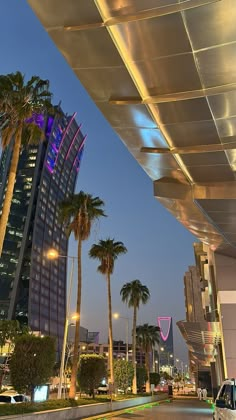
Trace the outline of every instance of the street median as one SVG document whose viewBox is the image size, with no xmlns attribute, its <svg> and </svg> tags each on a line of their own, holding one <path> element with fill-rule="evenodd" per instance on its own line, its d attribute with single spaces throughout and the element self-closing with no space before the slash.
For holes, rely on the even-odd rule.
<svg viewBox="0 0 236 420">
<path fill-rule="evenodd" d="M 22 412 L 15 415 L 0 416 L 0 419 L 15 420 L 19 419 L 24 420 L 65 420 L 86 419 L 99 418 L 99 416 L 112 412 L 117 412 L 143 405 L 152 403 L 161 402 L 167 399 L 167 394 L 162 394 L 164 395 L 145 396 L 134 398 L 124 399 L 120 401 L 107 402 L 90 404 L 79 405 L 76 407 L 68 407 L 51 410 L 39 411 L 41 412 L 24 413 L 22 408 Z"/>
</svg>

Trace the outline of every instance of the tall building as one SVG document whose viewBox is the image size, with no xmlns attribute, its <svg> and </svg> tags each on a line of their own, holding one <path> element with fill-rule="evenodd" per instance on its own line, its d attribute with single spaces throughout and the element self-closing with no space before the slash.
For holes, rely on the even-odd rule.
<svg viewBox="0 0 236 420">
<path fill-rule="evenodd" d="M 196 386 L 205 387 L 208 389 L 209 395 L 212 391 L 214 397 L 216 397 L 218 387 L 225 376 L 223 364 L 222 341 L 222 336 L 219 313 L 217 306 L 217 299 L 214 264 L 210 251 L 202 243 L 194 243 L 194 249 L 196 266 L 190 266 L 184 277 L 184 285 L 186 316 L 186 320 L 178 321 L 177 324 L 189 350 L 189 360 L 190 374 L 195 377 Z"/>
<path fill-rule="evenodd" d="M 159 354 L 159 359 L 160 369 L 165 366 L 170 367 L 170 368 L 174 367 L 174 356 L 173 335 L 173 328 L 172 317 L 158 317 L 157 319 L 157 323 L 160 329 L 160 343 L 159 347 L 160 351 Z"/>
<path fill-rule="evenodd" d="M 65 315 L 67 263 L 67 259 L 60 257 L 56 260 L 48 260 L 46 254 L 48 249 L 54 248 L 63 256 L 67 256 L 68 240 L 59 220 L 58 204 L 74 192 L 75 185 L 80 165 L 85 140 L 75 119 L 75 114 L 67 117 L 58 106 L 55 116 L 33 115 L 32 120 L 45 130 L 45 140 L 37 146 L 33 145 L 27 148 L 22 148 L 20 156 L 12 203 L 0 263 L 0 319 L 18 319 L 28 324 L 33 331 L 61 338 L 63 334 Z M 3 202 L 12 151 L 10 146 L 2 155 L 0 165 L 0 203 Z"/>
</svg>

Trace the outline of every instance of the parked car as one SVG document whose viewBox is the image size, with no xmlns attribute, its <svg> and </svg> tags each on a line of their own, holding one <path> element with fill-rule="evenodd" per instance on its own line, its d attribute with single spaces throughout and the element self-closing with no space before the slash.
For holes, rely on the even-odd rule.
<svg viewBox="0 0 236 420">
<path fill-rule="evenodd" d="M 97 389 L 97 393 L 100 394 L 107 394 L 109 391 L 109 386 L 106 384 L 100 384 L 98 388 Z"/>
<path fill-rule="evenodd" d="M 228 379 L 223 382 L 219 391 L 217 397 L 215 401 L 215 408 L 214 412 L 213 417 L 214 420 L 229 420 L 236 419 L 236 379 L 234 378 L 232 379 Z"/>
<path fill-rule="evenodd" d="M 120 394 L 130 393 L 132 391 L 131 387 L 129 387 L 125 390 L 120 388 L 117 389 L 117 393 Z"/>
<path fill-rule="evenodd" d="M 13 404 L 17 403 L 28 402 L 29 400 L 29 399 L 26 395 L 17 393 L 14 391 L 6 391 L 0 394 L 0 404 L 6 404 L 8 403 Z"/>
</svg>

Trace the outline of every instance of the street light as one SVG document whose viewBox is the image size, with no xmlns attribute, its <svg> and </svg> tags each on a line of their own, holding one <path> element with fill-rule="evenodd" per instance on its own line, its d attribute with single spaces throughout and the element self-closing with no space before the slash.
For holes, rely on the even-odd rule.
<svg viewBox="0 0 236 420">
<path fill-rule="evenodd" d="M 61 358 L 60 371 L 60 376 L 58 390 L 58 394 L 57 398 L 61 400 L 62 392 L 62 385 L 64 374 L 65 357 L 67 338 L 69 321 L 70 319 L 74 319 L 78 320 L 79 318 L 79 314 L 75 314 L 74 316 L 70 317 L 69 316 L 70 308 L 71 296 L 73 279 L 74 269 L 74 262 L 77 257 L 71 256 L 60 255 L 58 251 L 55 249 L 49 249 L 46 255 L 46 257 L 50 260 L 56 260 L 60 258 L 72 259 L 71 268 L 69 282 L 69 290 L 66 307 L 65 325 L 64 330 L 63 342 Z"/>
<path fill-rule="evenodd" d="M 125 320 L 126 324 L 126 360 L 128 363 L 129 359 L 129 343 L 128 345 L 129 337 L 129 319 L 128 317 L 120 316 L 119 313 L 114 313 L 113 316 L 115 319 L 119 319 L 120 318 Z"/>
</svg>

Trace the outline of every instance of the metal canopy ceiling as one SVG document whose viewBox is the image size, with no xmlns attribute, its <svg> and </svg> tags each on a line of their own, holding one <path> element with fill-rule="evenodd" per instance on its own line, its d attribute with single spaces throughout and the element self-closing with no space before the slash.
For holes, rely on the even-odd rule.
<svg viewBox="0 0 236 420">
<path fill-rule="evenodd" d="M 172 214 L 203 242 L 211 245 L 214 250 L 236 256 L 236 185 L 235 180 L 236 158 L 236 5 L 234 0 L 27 0 L 47 31 L 101 111 L 130 151 L 154 182 L 154 194 Z"/>
</svg>

